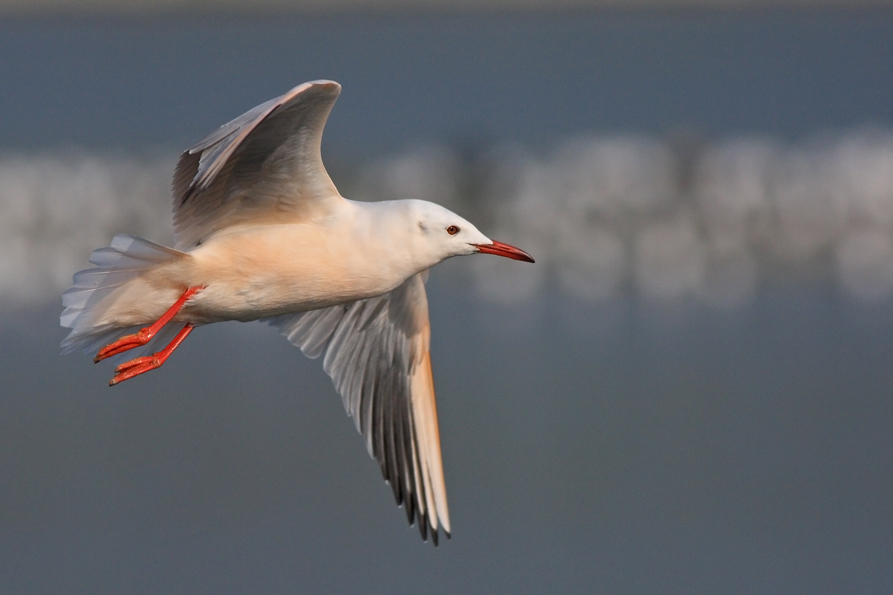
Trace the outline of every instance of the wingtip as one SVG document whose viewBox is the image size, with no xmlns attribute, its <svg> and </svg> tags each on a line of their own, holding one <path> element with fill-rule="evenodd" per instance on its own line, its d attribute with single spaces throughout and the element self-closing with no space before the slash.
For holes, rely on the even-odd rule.
<svg viewBox="0 0 893 595">
<path fill-rule="evenodd" d="M 435 547 L 439 547 L 439 542 L 440 534 L 441 530 L 443 535 L 447 540 L 451 540 L 451 532 L 442 527 L 440 529 L 430 526 L 429 525 L 429 529 L 432 537 L 433 544 Z"/>
<path fill-rule="evenodd" d="M 420 514 L 418 518 L 418 527 L 423 541 L 428 542 L 428 520 L 426 515 Z"/>
<path fill-rule="evenodd" d="M 324 79 L 317 79 L 304 84 L 311 86 L 315 86 L 334 87 L 340 89 L 341 85 L 337 82 L 332 80 Z"/>
<path fill-rule="evenodd" d="M 289 93 L 291 95 L 296 96 L 312 88 L 334 91 L 336 94 L 340 94 L 342 87 L 338 82 L 325 79 L 320 79 L 316 80 L 310 81 L 301 84 L 293 88 Z"/>
</svg>

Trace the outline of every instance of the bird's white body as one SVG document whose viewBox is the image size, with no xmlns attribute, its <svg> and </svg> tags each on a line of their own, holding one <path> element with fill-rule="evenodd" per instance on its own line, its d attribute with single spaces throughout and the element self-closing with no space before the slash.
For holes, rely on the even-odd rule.
<svg viewBox="0 0 893 595">
<path fill-rule="evenodd" d="M 323 167 L 319 151 L 323 126 L 341 87 L 330 81 L 307 83 L 253 109 L 219 129 L 182 155 L 174 176 L 175 250 L 124 234 L 115 237 L 110 247 L 95 251 L 90 261 L 97 267 L 79 272 L 63 298 L 62 326 L 73 329 L 62 345 L 65 352 L 102 346 L 96 361 L 158 341 L 163 330 L 178 333 L 167 347 L 151 357 L 137 358 L 118 367 L 112 385 L 160 366 L 195 326 L 227 320 L 267 320 L 310 357 L 325 354 L 323 369 L 330 375 L 399 503 L 405 504 L 411 524 L 417 517 L 423 538 L 429 530 L 436 543 L 439 529 L 450 535 L 430 358 L 427 301 L 421 273 L 448 257 L 485 252 L 533 262 L 529 255 L 515 248 L 489 239 L 463 218 L 433 203 L 409 199 L 364 204 L 342 198 Z M 152 325 L 135 334 L 126 334 L 135 327 Z"/>
<path fill-rule="evenodd" d="M 318 309 L 381 295 L 394 289 L 410 277 L 457 253 L 472 253 L 472 246 L 432 244 L 419 224 L 441 217 L 463 224 L 467 240 L 478 243 L 490 241 L 469 223 L 435 204 L 414 200 L 404 200 L 369 203 L 341 200 L 335 212 L 330 215 L 295 223 L 242 224 L 221 230 L 190 251 L 149 268 L 116 290 L 115 299 L 108 300 L 107 308 L 96 311 L 91 324 L 97 327 L 127 327 L 148 324 L 159 318 L 182 293 L 184 287 L 199 286 L 205 288 L 189 300 L 173 320 L 201 324 L 230 320 L 249 321 Z"/>
</svg>

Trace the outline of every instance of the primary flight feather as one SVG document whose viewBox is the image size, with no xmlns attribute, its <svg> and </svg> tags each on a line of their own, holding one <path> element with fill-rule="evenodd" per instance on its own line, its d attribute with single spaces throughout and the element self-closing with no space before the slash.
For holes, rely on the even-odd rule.
<svg viewBox="0 0 893 595">
<path fill-rule="evenodd" d="M 342 88 L 333 81 L 312 81 L 252 109 L 223 126 L 181 155 L 173 179 L 175 248 L 169 248 L 130 235 L 116 235 L 110 247 L 94 251 L 89 262 L 97 266 L 75 274 L 73 285 L 63 296 L 62 326 L 72 330 L 62 344 L 63 352 L 97 350 L 95 362 L 136 349 L 162 349 L 120 364 L 110 386 L 159 367 L 196 326 L 226 320 L 267 320 L 312 359 L 324 355 L 323 365 L 400 505 L 405 506 L 410 525 L 417 521 L 424 540 L 430 534 L 436 545 L 440 530 L 449 537 L 450 529 L 429 349 L 430 330 L 424 280 L 428 268 L 449 257 L 482 252 L 530 262 L 534 259 L 517 248 L 487 238 L 467 221 L 435 203 L 409 199 L 372 203 L 349 201 L 339 194 L 321 162 L 320 145 L 325 122 Z"/>
</svg>

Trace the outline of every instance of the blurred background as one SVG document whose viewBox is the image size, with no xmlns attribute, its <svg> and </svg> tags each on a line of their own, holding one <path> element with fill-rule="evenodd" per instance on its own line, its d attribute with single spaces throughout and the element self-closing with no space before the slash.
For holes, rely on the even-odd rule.
<svg viewBox="0 0 893 595">
<path fill-rule="evenodd" d="M 0 506 L 0 590 L 6 593 L 282 593 L 287 592 L 890 593 L 893 576 L 893 4 L 795 1 L 540 2 L 440 0 L 420 6 L 405 1 L 263 2 L 250 9 L 235 2 L 7 2 L 0 3 Z M 60 295 L 91 253 L 120 231 L 171 242 L 169 179 L 179 153 L 216 127 L 261 102 L 316 77 L 344 85 L 324 136 L 324 158 L 343 195 L 360 200 L 413 197 L 437 201 L 470 219 L 491 237 L 520 246 L 538 258 L 535 266 L 480 256 L 442 263 L 429 280 L 435 372 L 453 537 L 435 550 L 408 527 L 323 371 L 265 325 L 231 323 L 199 329 L 162 370 L 109 390 L 110 366 L 58 355 Z"/>
</svg>

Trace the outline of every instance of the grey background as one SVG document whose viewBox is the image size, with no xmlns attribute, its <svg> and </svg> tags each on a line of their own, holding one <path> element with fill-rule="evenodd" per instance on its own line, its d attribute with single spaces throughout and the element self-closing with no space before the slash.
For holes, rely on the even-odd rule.
<svg viewBox="0 0 893 595">
<path fill-rule="evenodd" d="M 893 11 L 872 11 L 595 13 L 565 13 L 522 15 L 364 16 L 251 19 L 198 18 L 188 19 L 12 19 L 0 24 L 0 102 L 4 107 L 0 136 L 5 145 L 39 147 L 66 143 L 81 146 L 171 144 L 177 151 L 247 109 L 308 79 L 327 78 L 339 81 L 345 90 L 327 127 L 325 149 L 334 158 L 360 157 L 428 138 L 473 143 L 512 139 L 535 143 L 585 131 L 669 133 L 689 129 L 701 134 L 758 133 L 795 136 L 844 127 L 893 122 L 893 63 Z"/>
<path fill-rule="evenodd" d="M 321 368 L 262 325 L 221 324 L 196 331 L 162 370 L 108 390 L 110 368 L 80 356 L 59 358 L 56 298 L 3 310 L 0 339 L 0 588 L 9 593 L 475 592 L 738 593 L 887 593 L 893 583 L 890 357 L 893 335 L 888 302 L 869 307 L 848 301 L 819 276 L 783 274 L 762 284 L 759 294 L 742 307 L 720 312 L 694 302 L 653 303 L 630 291 L 596 307 L 547 290 L 527 303 L 500 306 L 474 296 L 463 259 L 441 265 L 429 283 L 438 402 L 454 538 L 434 550 L 407 527 Z M 366 16 L 297 19 L 13 20 L 0 24 L 0 138 L 6 150 L 31 152 L 54 146 L 127 151 L 160 145 L 182 147 L 243 110 L 306 79 L 331 77 L 345 86 L 328 129 L 325 150 L 334 174 L 384 150 L 431 138 L 471 147 L 511 138 L 536 148 L 582 130 L 715 135 L 744 132 L 794 138 L 840 127 L 893 124 L 893 16 L 888 12 L 695 13 Z"/>
</svg>

